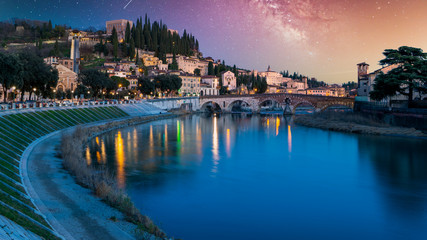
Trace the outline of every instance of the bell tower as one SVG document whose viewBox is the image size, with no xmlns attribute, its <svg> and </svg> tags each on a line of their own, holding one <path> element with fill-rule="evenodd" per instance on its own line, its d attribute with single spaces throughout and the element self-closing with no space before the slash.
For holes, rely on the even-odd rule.
<svg viewBox="0 0 427 240">
<path fill-rule="evenodd" d="M 358 72 L 358 83 L 357 96 L 362 96 L 369 97 L 370 88 L 370 84 L 369 80 L 368 75 L 369 64 L 368 64 L 364 62 L 362 63 L 357 64 Z"/>
<path fill-rule="evenodd" d="M 358 80 L 359 80 L 364 77 L 364 76 L 368 74 L 369 64 L 368 64 L 364 62 L 362 63 L 357 64 L 358 70 Z"/>
</svg>

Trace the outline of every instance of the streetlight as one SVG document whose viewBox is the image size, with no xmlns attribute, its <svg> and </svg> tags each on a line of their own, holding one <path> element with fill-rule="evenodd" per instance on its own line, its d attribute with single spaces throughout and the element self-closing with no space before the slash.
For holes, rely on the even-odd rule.
<svg viewBox="0 0 427 240">
<path fill-rule="evenodd" d="M 34 88 L 33 87 L 34 95 L 35 93 L 34 100 L 36 100 L 36 90 L 38 89 Z"/>
</svg>

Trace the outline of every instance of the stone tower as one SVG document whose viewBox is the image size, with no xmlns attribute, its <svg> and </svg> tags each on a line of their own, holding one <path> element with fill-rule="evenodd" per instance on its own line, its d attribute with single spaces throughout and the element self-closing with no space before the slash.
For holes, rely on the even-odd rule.
<svg viewBox="0 0 427 240">
<path fill-rule="evenodd" d="M 368 74 L 369 64 L 368 64 L 364 62 L 362 63 L 357 64 L 358 70 L 358 80 L 362 79 L 364 77 Z"/>
<path fill-rule="evenodd" d="M 369 64 L 368 64 L 364 62 L 362 63 L 357 64 L 358 72 L 358 84 L 357 95 L 360 96 L 368 97 L 369 96 L 370 88 L 370 84 L 369 80 L 368 75 Z"/>
<path fill-rule="evenodd" d="M 71 46 L 71 50 L 70 57 L 73 61 L 73 71 L 78 74 L 79 72 L 79 62 L 80 58 L 79 45 L 79 40 L 81 35 L 79 31 L 77 30 L 73 30 L 71 33 L 72 39 Z"/>
</svg>

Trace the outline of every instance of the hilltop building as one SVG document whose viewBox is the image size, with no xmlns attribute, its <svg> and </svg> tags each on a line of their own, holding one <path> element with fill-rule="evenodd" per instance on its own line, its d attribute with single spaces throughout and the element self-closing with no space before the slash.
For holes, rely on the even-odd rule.
<svg viewBox="0 0 427 240">
<path fill-rule="evenodd" d="M 129 22 L 131 29 L 133 25 L 133 22 L 129 20 L 121 19 L 118 20 L 115 20 L 107 21 L 106 24 L 107 35 L 111 35 L 112 33 L 113 28 L 115 28 L 117 33 L 119 42 L 123 42 L 125 36 L 127 24 Z"/>
<path fill-rule="evenodd" d="M 282 74 L 279 73 L 271 70 L 270 66 L 268 66 L 268 68 L 266 72 L 259 72 L 259 73 L 254 71 L 252 72 L 256 75 L 255 73 L 259 74 L 261 77 L 265 77 L 268 85 L 273 85 L 280 86 L 287 82 L 292 81 L 292 79 L 283 77 Z"/>
<path fill-rule="evenodd" d="M 177 34 L 178 36 L 179 34 L 178 30 L 168 29 L 168 32 L 172 34 L 171 35 Z"/>
<path fill-rule="evenodd" d="M 176 59 L 178 66 L 178 68 L 183 71 L 190 74 L 194 74 L 195 69 L 200 69 L 200 75 L 207 75 L 208 73 L 208 66 L 209 62 L 205 60 L 201 60 L 197 58 L 193 57 L 189 57 L 178 55 L 177 54 Z M 173 62 L 173 58 L 172 54 L 167 54 L 166 59 L 167 63 L 170 64 Z"/>
</svg>

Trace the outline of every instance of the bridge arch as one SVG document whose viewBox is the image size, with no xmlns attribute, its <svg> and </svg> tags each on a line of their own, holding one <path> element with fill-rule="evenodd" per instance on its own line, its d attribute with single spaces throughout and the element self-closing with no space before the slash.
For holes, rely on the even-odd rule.
<svg viewBox="0 0 427 240">
<path fill-rule="evenodd" d="M 267 98 L 269 99 L 260 99 L 257 110 L 261 112 L 264 111 L 268 112 L 269 111 L 283 111 L 283 105 L 278 100 L 271 98 Z"/>
<path fill-rule="evenodd" d="M 299 100 L 297 102 L 293 103 L 291 103 L 291 109 L 293 114 L 295 114 L 296 111 L 298 107 L 305 105 L 307 105 L 313 107 L 314 110 L 316 110 L 316 105 L 310 102 L 311 101 L 301 100 L 303 101 Z"/>
<path fill-rule="evenodd" d="M 353 106 L 352 104 L 337 102 L 332 102 L 334 103 L 327 104 L 321 107 L 320 110 L 321 112 L 329 110 L 333 107 L 337 107 L 337 109 L 342 109 L 343 111 L 348 110 L 352 111 L 353 110 Z"/>
<path fill-rule="evenodd" d="M 221 112 L 222 110 L 221 105 L 214 101 L 208 101 L 204 103 L 203 104 L 200 108 L 200 110 L 204 112 L 211 111 L 216 112 L 214 111 L 219 111 Z"/>
<path fill-rule="evenodd" d="M 245 107 L 249 109 L 253 109 L 252 108 L 251 104 L 244 100 L 235 100 L 231 102 L 230 102 L 227 107 L 227 111 L 232 111 L 233 109 L 233 107 L 238 107 L 236 106 Z"/>
</svg>

